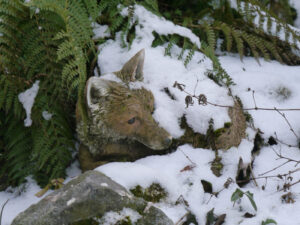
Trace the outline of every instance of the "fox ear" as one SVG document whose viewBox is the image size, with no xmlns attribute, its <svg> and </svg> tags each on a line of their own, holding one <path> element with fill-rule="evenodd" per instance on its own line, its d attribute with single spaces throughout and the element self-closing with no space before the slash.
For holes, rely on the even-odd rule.
<svg viewBox="0 0 300 225">
<path fill-rule="evenodd" d="M 86 96 L 87 106 L 91 109 L 96 109 L 99 107 L 97 103 L 102 99 L 100 98 L 107 96 L 109 91 L 109 81 L 107 80 L 101 79 L 98 77 L 92 77 L 87 81 L 86 88 Z"/>
<path fill-rule="evenodd" d="M 143 80 L 143 69 L 145 54 L 145 50 L 143 49 L 137 53 L 128 61 L 125 64 L 121 70 L 122 71 L 117 72 L 116 74 L 125 82 L 130 82 L 138 80 L 139 81 Z"/>
</svg>

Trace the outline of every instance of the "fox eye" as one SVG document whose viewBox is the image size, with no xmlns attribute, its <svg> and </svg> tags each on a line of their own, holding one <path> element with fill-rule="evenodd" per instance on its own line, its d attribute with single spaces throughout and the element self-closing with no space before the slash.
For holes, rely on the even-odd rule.
<svg viewBox="0 0 300 225">
<path fill-rule="evenodd" d="M 131 118 L 129 121 L 128 119 L 128 124 L 133 124 L 135 121 L 135 117 Z"/>
</svg>

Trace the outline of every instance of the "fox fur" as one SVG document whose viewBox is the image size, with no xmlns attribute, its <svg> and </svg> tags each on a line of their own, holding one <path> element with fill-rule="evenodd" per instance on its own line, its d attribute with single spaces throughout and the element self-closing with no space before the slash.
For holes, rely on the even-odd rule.
<svg viewBox="0 0 300 225">
<path fill-rule="evenodd" d="M 158 123 L 153 119 L 152 114 L 154 107 L 154 98 L 151 92 L 144 88 L 138 89 L 130 89 L 127 83 L 143 80 L 143 68 L 145 51 L 141 50 L 126 63 L 120 71 L 113 73 L 123 81 L 118 82 L 98 77 L 90 77 L 86 84 L 84 100 L 81 105 L 77 104 L 76 114 L 77 124 L 77 131 L 81 144 L 79 152 L 79 158 L 83 171 L 103 164 L 112 161 L 134 160 L 154 153 L 154 150 L 163 150 L 170 146 L 172 138 L 166 130 L 160 127 Z M 82 112 L 86 115 L 86 119 L 84 116 Z M 80 106 L 82 110 L 78 110 Z"/>
</svg>

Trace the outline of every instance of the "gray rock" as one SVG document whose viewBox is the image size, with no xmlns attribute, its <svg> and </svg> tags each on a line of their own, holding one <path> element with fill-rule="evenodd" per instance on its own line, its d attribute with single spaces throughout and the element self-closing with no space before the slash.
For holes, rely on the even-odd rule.
<svg viewBox="0 0 300 225">
<path fill-rule="evenodd" d="M 21 213 L 13 220 L 12 225 L 65 225 L 94 218 L 101 218 L 106 212 L 113 211 L 120 211 L 124 208 L 130 208 L 138 212 L 143 217 L 136 222 L 140 225 L 154 224 L 159 225 L 172 225 L 173 223 L 162 211 L 153 206 L 147 207 L 147 202 L 140 198 L 136 198 L 132 194 L 128 193 L 126 189 L 103 174 L 97 171 L 88 171 L 69 182 L 60 189 L 55 191 L 47 196 L 38 203 L 31 206 L 23 212 Z"/>
</svg>

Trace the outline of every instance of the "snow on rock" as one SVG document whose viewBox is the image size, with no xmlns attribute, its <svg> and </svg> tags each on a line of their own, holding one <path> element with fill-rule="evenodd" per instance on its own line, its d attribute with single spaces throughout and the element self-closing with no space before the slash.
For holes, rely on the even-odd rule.
<svg viewBox="0 0 300 225">
<path fill-rule="evenodd" d="M 34 103 L 34 101 L 39 89 L 39 80 L 37 80 L 33 85 L 32 87 L 23 92 L 18 95 L 19 100 L 23 105 L 24 110 L 25 109 L 27 118 L 24 120 L 24 124 L 26 127 L 31 126 L 32 122 L 31 117 L 31 109 Z"/>
<path fill-rule="evenodd" d="M 75 198 L 71 198 L 68 202 L 67 200 L 67 204 L 68 206 L 74 203 L 76 200 Z"/>
<path fill-rule="evenodd" d="M 117 224 L 118 221 L 125 220 L 129 217 L 132 223 L 135 224 L 138 219 L 142 218 L 142 216 L 137 212 L 129 208 L 125 208 L 119 212 L 115 212 L 111 211 L 112 212 L 108 212 L 100 219 L 98 219 L 99 224 L 108 225 Z"/>
</svg>

